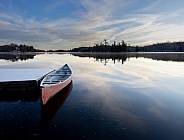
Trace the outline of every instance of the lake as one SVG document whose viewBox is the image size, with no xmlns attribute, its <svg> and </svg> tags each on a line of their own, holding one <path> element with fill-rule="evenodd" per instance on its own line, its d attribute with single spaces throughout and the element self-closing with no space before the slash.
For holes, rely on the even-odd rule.
<svg viewBox="0 0 184 140">
<path fill-rule="evenodd" d="M 44 53 L 12 54 L 2 53 L 0 56 L 0 69 L 57 69 L 67 62 L 73 72 L 73 78 L 72 83 L 59 93 L 56 99 L 50 106 L 44 107 L 42 106 L 39 92 L 29 93 L 26 91 L 19 96 L 13 93 L 14 98 L 10 96 L 1 98 L 0 101 L 0 139 L 59 139 L 72 139 L 76 140 L 87 139 L 93 139 L 136 140 L 180 140 L 184 139 L 184 59 L 184 53 L 128 53 L 124 54 L 96 53 L 75 53 L 71 54 L 59 53 Z M 26 94 L 27 97 L 20 99 Z"/>
</svg>

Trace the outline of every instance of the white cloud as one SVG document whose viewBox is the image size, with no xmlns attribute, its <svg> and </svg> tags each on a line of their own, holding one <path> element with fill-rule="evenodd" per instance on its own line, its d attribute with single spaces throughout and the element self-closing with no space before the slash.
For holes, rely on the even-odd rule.
<svg viewBox="0 0 184 140">
<path fill-rule="evenodd" d="M 171 41 L 178 41 L 182 40 L 183 37 L 184 39 L 184 33 L 183 35 L 184 27 L 183 29 L 184 24 L 182 21 L 180 24 L 176 21 L 175 23 L 169 22 L 167 21 L 169 17 L 171 19 L 179 16 L 183 13 L 183 9 L 179 9 L 174 11 L 168 12 L 162 12 L 158 14 L 130 14 L 129 17 L 133 18 L 136 20 L 129 22 L 132 24 L 129 26 L 127 26 L 127 28 L 120 31 L 113 35 L 113 38 L 117 39 L 119 38 L 123 38 L 131 44 L 134 45 L 144 45 L 156 43 L 160 42 Z"/>
<path fill-rule="evenodd" d="M 140 10 L 141 11 L 148 11 L 148 13 L 151 9 L 151 11 L 157 7 L 155 6 L 157 6 L 162 2 L 164 1 L 162 0 L 155 0 L 155 1 L 146 7 Z"/>
<path fill-rule="evenodd" d="M 149 11 L 150 7 L 152 11 L 162 0 L 159 0 L 144 9 L 142 13 L 139 9 L 136 10 L 132 13 L 127 13 L 123 10 L 129 5 L 123 0 L 99 0 L 101 1 L 93 0 L 82 0 L 79 2 L 69 0 L 73 4 L 81 5 L 78 7 L 83 7 L 83 10 L 74 11 L 77 16 L 75 18 L 73 17 L 61 18 L 56 20 L 46 19 L 44 17 L 38 21 L 36 17 L 24 17 L 19 14 L 15 14 L 3 12 L 0 13 L 0 33 L 1 31 L 0 40 L 9 42 L 15 41 L 15 43 L 25 43 L 27 42 L 35 44 L 39 44 L 43 48 L 49 44 L 50 49 L 69 49 L 72 47 L 76 47 L 94 45 L 95 42 L 99 42 L 106 38 L 110 43 L 114 40 L 119 41 L 124 40 L 128 43 L 136 45 L 140 45 L 149 44 L 157 42 L 168 41 L 168 40 L 173 41 L 181 40 L 184 36 L 183 34 L 184 28 L 183 22 L 177 23 L 172 23 L 166 20 L 173 17 L 176 18 L 182 15 L 184 10 L 182 9 L 176 9 L 175 11 L 155 13 L 149 14 L 144 11 Z M 64 3 L 63 2 L 57 2 L 47 7 L 47 10 L 55 10 L 53 9 L 60 6 Z M 138 13 L 135 11 L 139 11 Z"/>
</svg>

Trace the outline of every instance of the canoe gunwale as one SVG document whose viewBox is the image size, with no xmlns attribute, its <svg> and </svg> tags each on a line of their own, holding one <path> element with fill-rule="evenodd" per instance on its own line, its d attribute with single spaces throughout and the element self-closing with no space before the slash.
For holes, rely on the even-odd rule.
<svg viewBox="0 0 184 140">
<path fill-rule="evenodd" d="M 63 83 L 67 81 L 71 76 L 69 76 L 66 80 L 62 81 L 63 80 L 57 80 L 60 82 L 52 82 L 55 80 L 48 82 L 44 82 L 46 83 L 42 82 L 41 87 L 41 88 L 45 88 L 46 87 L 58 85 Z M 44 86 L 44 84 L 50 84 L 52 85 L 48 85 Z"/>
<path fill-rule="evenodd" d="M 60 68 L 57 70 L 52 71 L 52 72 L 45 76 L 41 82 L 40 87 L 43 88 L 48 87 L 53 85 L 57 85 L 63 83 L 72 76 L 72 72 L 70 68 L 70 67 L 66 64 L 64 65 Z M 63 78 L 63 79 L 55 80 L 47 80 L 45 79 L 49 76 L 52 76 L 50 77 L 55 76 L 53 77 L 58 76 L 63 76 L 63 77 Z M 57 72 L 71 72 L 68 74 L 59 74 L 61 73 L 57 74 Z M 65 68 L 63 67 L 67 66 L 67 70 L 66 68 L 64 69 L 61 68 Z M 64 77 L 67 77 L 68 78 L 64 78 Z M 55 82 L 56 81 L 58 82 Z M 47 85 L 48 84 L 50 85 Z"/>
</svg>

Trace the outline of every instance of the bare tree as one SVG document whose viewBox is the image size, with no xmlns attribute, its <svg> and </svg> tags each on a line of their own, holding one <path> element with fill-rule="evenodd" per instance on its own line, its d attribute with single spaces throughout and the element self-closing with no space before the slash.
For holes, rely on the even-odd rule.
<svg viewBox="0 0 184 140">
<path fill-rule="evenodd" d="M 105 45 L 106 47 L 108 44 L 107 39 L 104 39 Z"/>
</svg>

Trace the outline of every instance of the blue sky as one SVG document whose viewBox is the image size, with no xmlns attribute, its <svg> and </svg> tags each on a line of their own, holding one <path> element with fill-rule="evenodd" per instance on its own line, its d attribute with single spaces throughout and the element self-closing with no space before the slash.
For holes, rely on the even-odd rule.
<svg viewBox="0 0 184 140">
<path fill-rule="evenodd" d="M 92 46 L 96 43 L 102 42 L 105 38 L 110 44 L 114 41 L 119 42 L 124 39 L 128 44 L 135 45 L 139 45 L 141 46 L 160 42 L 173 41 L 184 41 L 184 0 L 38 0 L 0 0 L 0 45 L 12 43 L 33 45 L 35 48 L 44 49 L 68 49 L 83 46 Z"/>
</svg>

